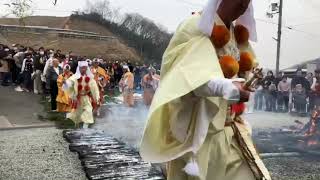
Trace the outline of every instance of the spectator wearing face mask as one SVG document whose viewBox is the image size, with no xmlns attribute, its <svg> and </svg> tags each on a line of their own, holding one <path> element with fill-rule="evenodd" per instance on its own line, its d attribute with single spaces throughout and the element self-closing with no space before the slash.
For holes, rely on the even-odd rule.
<svg viewBox="0 0 320 180">
<path fill-rule="evenodd" d="M 45 53 L 45 50 L 42 46 L 40 49 L 39 47 L 39 52 L 35 55 L 34 60 L 34 73 L 33 77 L 34 87 L 34 93 L 37 94 L 42 94 L 43 92 L 43 83 L 41 79 L 42 74 L 44 70 L 45 65 L 48 58 L 47 57 Z"/>
</svg>

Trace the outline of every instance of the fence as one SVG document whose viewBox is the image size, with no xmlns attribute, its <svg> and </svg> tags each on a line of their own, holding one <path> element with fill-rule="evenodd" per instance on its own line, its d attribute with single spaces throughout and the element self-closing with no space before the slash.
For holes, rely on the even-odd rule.
<svg viewBox="0 0 320 180">
<path fill-rule="evenodd" d="M 102 36 L 97 33 L 85 31 L 73 30 L 60 29 L 56 28 L 51 28 L 43 26 L 26 26 L 8 25 L 4 25 L 0 24 L 0 32 L 3 33 L 10 32 L 21 33 L 40 34 L 58 34 L 59 37 L 64 38 L 83 39 L 88 39 L 104 41 L 110 41 L 117 40 L 117 38 L 112 36 Z"/>
</svg>

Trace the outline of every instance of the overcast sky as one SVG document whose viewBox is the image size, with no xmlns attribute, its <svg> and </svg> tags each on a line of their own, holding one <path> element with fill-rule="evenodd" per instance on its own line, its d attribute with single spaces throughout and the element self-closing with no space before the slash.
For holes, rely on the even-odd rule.
<svg viewBox="0 0 320 180">
<path fill-rule="evenodd" d="M 283 38 L 280 67 L 283 68 L 308 60 L 320 57 L 319 45 L 320 41 L 320 0 L 284 0 L 284 17 Z M 201 10 L 203 5 L 207 0 L 110 0 L 112 6 L 120 8 L 122 13 L 131 12 L 136 12 L 155 21 L 156 23 L 161 24 L 169 30 L 173 32 L 180 22 L 193 11 Z M 277 16 L 272 19 L 266 17 L 266 12 L 271 0 L 254 0 L 255 16 L 257 20 L 259 42 L 253 45 L 262 67 L 275 68 L 276 50 L 276 41 L 272 38 L 277 36 Z M 57 6 L 53 6 L 52 0 L 33 0 L 35 7 L 34 15 L 67 16 L 73 11 L 85 8 L 86 0 L 58 0 Z M 4 12 L 4 6 L 0 6 L 0 12 Z M 96 0 L 90 0 L 91 3 Z M 2 2 L 9 0 L 3 0 Z"/>
</svg>

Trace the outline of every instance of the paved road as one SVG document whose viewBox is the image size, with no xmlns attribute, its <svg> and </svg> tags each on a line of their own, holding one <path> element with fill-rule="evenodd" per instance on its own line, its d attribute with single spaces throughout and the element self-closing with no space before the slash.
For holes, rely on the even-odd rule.
<svg viewBox="0 0 320 180">
<path fill-rule="evenodd" d="M 0 86 L 0 129 L 8 127 L 31 126 L 35 125 L 54 124 L 38 120 L 38 115 L 43 113 L 43 106 L 40 104 L 41 96 L 32 93 L 20 92 L 15 92 L 13 87 L 6 87 Z"/>
<path fill-rule="evenodd" d="M 294 121 L 297 120 L 298 120 L 305 123 L 310 119 L 306 117 L 299 117 L 290 115 L 287 113 L 280 113 L 260 112 L 255 112 L 257 113 L 248 114 L 244 115 L 244 118 L 250 123 L 253 128 L 253 129 L 257 129 L 278 128 L 290 126 L 295 125 Z"/>
</svg>

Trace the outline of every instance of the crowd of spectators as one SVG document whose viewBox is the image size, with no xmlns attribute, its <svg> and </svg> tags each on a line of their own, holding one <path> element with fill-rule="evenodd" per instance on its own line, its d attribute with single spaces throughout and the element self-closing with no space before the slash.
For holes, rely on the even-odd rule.
<svg viewBox="0 0 320 180">
<path fill-rule="evenodd" d="M 51 68 L 56 62 L 58 67 L 60 67 L 59 73 L 62 73 L 62 70 L 67 63 L 70 67 L 70 69 L 74 74 L 77 67 L 78 61 L 88 61 L 89 65 L 94 60 L 84 56 L 78 56 L 71 51 L 64 54 L 59 50 L 40 48 L 36 50 L 30 47 L 25 47 L 16 43 L 10 47 L 6 45 L 0 44 L 0 78 L 2 86 L 15 86 L 15 91 L 20 92 L 32 92 L 36 94 L 50 94 L 50 89 L 57 89 L 50 87 L 56 85 L 57 76 L 55 75 L 55 70 Z M 148 73 L 150 67 L 160 69 L 156 64 L 149 64 L 151 65 L 144 64 L 132 63 L 129 61 L 108 61 L 101 58 L 98 54 L 94 59 L 99 61 L 99 66 L 105 69 L 110 77 L 110 81 L 107 88 L 117 88 L 123 75 L 123 66 L 125 65 L 129 67 L 130 71 L 134 73 L 135 81 L 135 87 L 137 90 L 141 89 L 141 81 L 143 76 Z M 57 58 L 58 62 L 52 61 Z"/>
<path fill-rule="evenodd" d="M 78 61 L 87 61 L 91 64 L 92 60 L 84 56 L 77 56 L 71 51 L 64 54 L 59 50 L 40 48 L 36 50 L 17 44 L 11 46 L 11 48 L 0 43 L 0 78 L 2 86 L 15 86 L 15 91 L 22 92 L 32 92 L 36 94 L 40 94 L 49 95 L 55 87 L 57 78 L 54 68 L 50 67 L 60 67 L 57 73 L 62 73 L 65 65 L 69 64 L 71 72 L 75 73 Z M 320 105 L 320 70 L 304 75 L 301 69 L 298 69 L 293 77 L 287 77 L 284 73 L 280 73 L 276 78 L 271 70 L 266 75 L 263 80 L 257 86 L 254 95 L 254 110 L 258 111 L 277 112 L 294 112 L 300 115 L 308 114 L 316 106 Z M 157 64 L 147 65 L 146 64 L 140 65 L 137 63 L 134 64 L 129 61 L 124 62 L 114 61 L 115 62 L 103 60 L 99 55 L 94 59 L 99 61 L 99 66 L 105 69 L 110 77 L 110 81 L 108 85 L 109 89 L 117 88 L 123 75 L 123 65 L 128 66 L 130 70 L 134 75 L 134 82 L 136 91 L 141 89 L 141 81 L 145 74 L 147 74 L 150 68 L 160 69 Z M 56 59 L 59 61 L 52 61 Z"/>
<path fill-rule="evenodd" d="M 307 73 L 307 75 L 303 75 L 302 69 L 297 69 L 294 76 L 288 77 L 283 73 L 279 73 L 278 77 L 274 76 L 272 71 L 267 72 L 267 74 L 261 83 L 257 85 L 257 89 L 254 96 L 254 110 L 258 111 L 279 112 L 285 113 L 289 112 L 293 112 L 301 116 L 306 115 L 313 110 L 315 106 L 320 106 L 320 93 L 319 89 L 320 81 L 320 70 L 316 70 L 313 75 L 313 73 Z"/>
</svg>

